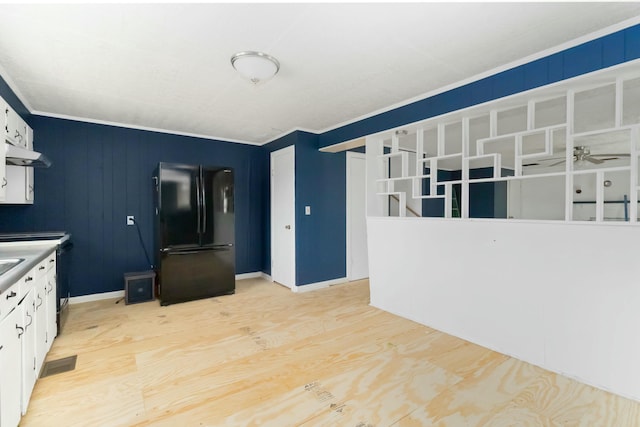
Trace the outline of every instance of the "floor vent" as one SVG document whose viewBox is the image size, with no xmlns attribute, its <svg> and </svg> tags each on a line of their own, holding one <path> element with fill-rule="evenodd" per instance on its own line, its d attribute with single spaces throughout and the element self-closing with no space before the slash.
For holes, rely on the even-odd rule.
<svg viewBox="0 0 640 427">
<path fill-rule="evenodd" d="M 45 363 L 41 372 L 40 377 L 41 378 L 65 372 L 74 370 L 76 365 L 77 355 L 73 355 L 65 358 L 49 361 Z"/>
</svg>

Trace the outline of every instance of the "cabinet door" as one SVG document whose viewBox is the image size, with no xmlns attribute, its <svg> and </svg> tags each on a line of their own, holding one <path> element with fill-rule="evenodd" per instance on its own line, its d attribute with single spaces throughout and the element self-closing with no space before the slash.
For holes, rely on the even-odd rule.
<svg viewBox="0 0 640 427">
<path fill-rule="evenodd" d="M 47 336 L 46 295 L 46 286 L 47 280 L 46 275 L 39 278 L 35 288 L 35 319 L 34 323 L 35 329 L 36 365 L 35 374 L 38 375 L 40 371 L 48 350 Z"/>
<path fill-rule="evenodd" d="M 29 204 L 33 204 L 34 200 L 34 167 L 24 167 L 25 177 L 25 203 Z"/>
<path fill-rule="evenodd" d="M 23 148 L 27 148 L 28 144 L 28 130 L 29 128 L 27 124 L 21 116 L 18 116 L 17 120 L 18 122 L 17 128 L 16 143 Z"/>
<path fill-rule="evenodd" d="M 46 313 L 47 335 L 46 333 L 47 341 L 47 352 L 49 351 L 57 334 L 57 306 L 56 301 L 57 295 L 55 257 L 53 258 L 53 267 L 48 270 L 46 277 Z"/>
<path fill-rule="evenodd" d="M 6 176 L 6 145 L 3 140 L 0 139 L 0 201 L 4 201 L 6 196 L 6 192 L 8 183 Z"/>
<path fill-rule="evenodd" d="M 27 167 L 11 165 L 6 165 L 6 179 L 7 183 L 5 197 L 3 202 L 6 204 L 33 204 L 34 197 L 33 178 L 33 167 Z"/>
<path fill-rule="evenodd" d="M 16 308 L 0 322 L 0 365 L 2 368 L 0 371 L 0 426 L 5 427 L 5 426 L 14 427 L 18 425 L 21 417 L 21 367 L 22 363 L 21 346 L 21 337 L 23 333 L 21 325 L 22 321 L 22 315 L 20 307 Z"/>
<path fill-rule="evenodd" d="M 36 380 L 36 365 L 35 344 L 36 340 L 35 325 L 35 291 L 32 287 L 23 300 L 19 305 L 23 307 L 23 323 L 24 333 L 21 338 L 22 342 L 22 391 L 21 408 L 23 416 L 26 413 L 31 394 Z"/>
<path fill-rule="evenodd" d="M 18 128 L 19 124 L 19 117 L 17 113 L 9 106 L 5 102 L 4 114 L 5 112 L 5 125 L 6 139 L 12 142 L 13 144 L 18 145 L 19 137 L 20 133 Z"/>
</svg>

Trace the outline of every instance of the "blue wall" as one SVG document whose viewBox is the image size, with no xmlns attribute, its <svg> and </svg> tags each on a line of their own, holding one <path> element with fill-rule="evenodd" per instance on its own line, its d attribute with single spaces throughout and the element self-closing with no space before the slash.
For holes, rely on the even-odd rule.
<svg viewBox="0 0 640 427">
<path fill-rule="evenodd" d="M 300 131 L 296 131 L 263 146 L 265 162 L 269 164 L 271 152 L 295 144 L 295 168 L 296 270 L 296 282 L 298 286 L 346 277 L 346 153 L 326 153 L 318 151 L 318 135 Z M 270 184 L 267 178 L 263 183 L 263 200 L 264 232 L 263 271 L 270 274 Z M 304 215 L 305 206 L 311 206 L 311 216 Z"/>
<path fill-rule="evenodd" d="M 53 159 L 54 167 L 35 172 L 36 200 L 34 206 L 0 206 L 0 231 L 20 231 L 65 229 L 73 233 L 76 246 L 72 272 L 74 296 L 123 289 L 122 272 L 148 268 L 134 228 L 124 226 L 125 214 L 137 215 L 148 248 L 152 247 L 150 178 L 153 167 L 160 161 L 230 165 L 236 169 L 237 273 L 260 271 L 270 272 L 269 152 L 292 144 L 296 145 L 296 196 L 297 284 L 304 284 L 344 277 L 346 273 L 346 203 L 345 198 L 346 162 L 344 153 L 333 154 L 317 152 L 319 148 L 428 118 L 635 59 L 640 58 L 640 24 L 423 100 L 317 135 L 297 131 L 263 147 L 257 147 L 56 119 L 28 116 L 28 111 L 1 78 L 0 95 L 34 127 L 36 149 Z M 304 205 L 312 206 L 312 216 L 304 216 Z M 494 214 L 502 208 L 494 204 Z M 503 198 L 493 190 L 494 198 Z"/>
<path fill-rule="evenodd" d="M 631 27 L 537 60 L 442 93 L 335 129 L 321 134 L 319 138 L 319 147 L 324 147 L 418 121 L 549 84 L 635 59 L 640 58 L 640 24 Z"/>
<path fill-rule="evenodd" d="M 0 232 L 65 230 L 71 233 L 75 244 L 71 270 L 72 295 L 77 296 L 123 289 L 123 273 L 149 269 L 135 227 L 126 227 L 125 215 L 135 215 L 148 250 L 153 251 L 153 231 L 152 171 L 159 161 L 231 166 L 235 169 L 236 245 L 236 273 L 261 271 L 262 213 L 261 183 L 266 172 L 259 147 L 65 120 L 33 116 L 31 120 L 36 140 L 35 146 L 52 160 L 53 164 L 49 169 L 35 169 L 35 202 L 33 206 L 0 205 Z"/>
</svg>

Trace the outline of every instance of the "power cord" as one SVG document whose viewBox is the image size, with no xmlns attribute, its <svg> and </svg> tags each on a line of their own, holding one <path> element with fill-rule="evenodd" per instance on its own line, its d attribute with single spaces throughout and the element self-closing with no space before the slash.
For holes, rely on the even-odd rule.
<svg viewBox="0 0 640 427">
<path fill-rule="evenodd" d="M 151 262 L 148 252 L 144 243 L 140 228 L 136 220 L 134 219 L 133 218 L 133 222 L 136 227 L 141 245 L 145 254 L 147 261 L 150 266 L 151 270 L 154 270 L 154 266 Z M 124 296 L 123 297 L 119 299 L 114 303 L 117 304 L 124 300 Z"/>
<path fill-rule="evenodd" d="M 148 252 L 144 243 L 140 228 L 138 224 L 137 220 L 134 219 L 133 221 L 136 227 L 141 245 L 145 254 L 147 261 L 150 266 L 151 270 L 154 270 L 154 266 L 151 262 Z"/>
</svg>

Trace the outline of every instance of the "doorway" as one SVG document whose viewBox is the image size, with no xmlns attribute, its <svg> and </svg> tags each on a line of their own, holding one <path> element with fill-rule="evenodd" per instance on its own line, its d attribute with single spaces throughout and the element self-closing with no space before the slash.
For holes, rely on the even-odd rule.
<svg viewBox="0 0 640 427">
<path fill-rule="evenodd" d="M 295 265 L 295 148 L 294 145 L 272 152 L 270 156 L 271 190 L 271 276 L 273 280 L 292 289 L 296 286 Z"/>
<path fill-rule="evenodd" d="M 366 217 L 366 155 L 361 153 L 346 152 L 347 184 L 347 279 L 351 281 L 363 279 L 369 277 L 368 268 L 368 255 L 367 240 Z"/>
</svg>

